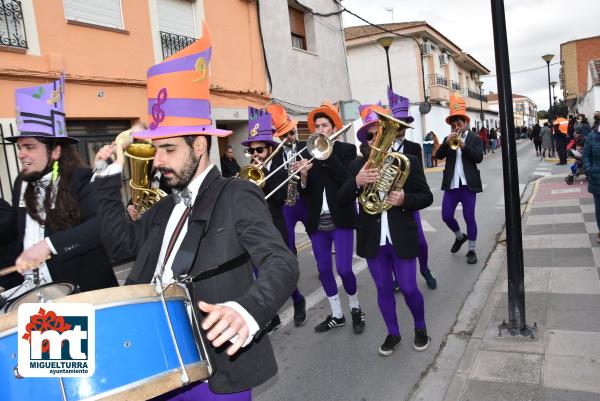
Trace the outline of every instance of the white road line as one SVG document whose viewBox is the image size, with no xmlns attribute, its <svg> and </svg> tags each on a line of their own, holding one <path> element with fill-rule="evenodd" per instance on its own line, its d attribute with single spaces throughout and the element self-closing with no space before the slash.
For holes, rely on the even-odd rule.
<svg viewBox="0 0 600 401">
<path fill-rule="evenodd" d="M 422 223 L 423 231 L 426 232 L 437 232 L 437 230 L 429 223 L 425 220 L 422 220 L 421 223 Z"/>
</svg>

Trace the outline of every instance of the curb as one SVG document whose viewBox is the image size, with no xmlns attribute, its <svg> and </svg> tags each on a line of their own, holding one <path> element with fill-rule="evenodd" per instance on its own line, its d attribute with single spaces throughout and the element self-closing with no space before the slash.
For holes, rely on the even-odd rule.
<svg viewBox="0 0 600 401">
<path fill-rule="evenodd" d="M 503 284 L 504 276 L 500 274 L 506 258 L 505 227 L 503 227 L 497 239 L 496 246 L 485 263 L 481 273 L 457 314 L 457 318 L 446 337 L 442 340 L 438 353 L 432 362 L 422 374 L 422 380 L 414 386 L 407 399 L 411 401 L 460 401 L 463 394 L 487 327 L 492 318 L 497 304 L 502 296 L 502 292 L 494 290 Z M 550 176 L 534 180 L 529 182 L 523 191 L 524 196 L 527 192 L 529 186 L 533 184 L 533 188 L 524 208 L 520 208 L 522 221 L 530 211 L 538 191 L 540 181 Z M 521 205 L 525 204 L 522 199 Z"/>
</svg>

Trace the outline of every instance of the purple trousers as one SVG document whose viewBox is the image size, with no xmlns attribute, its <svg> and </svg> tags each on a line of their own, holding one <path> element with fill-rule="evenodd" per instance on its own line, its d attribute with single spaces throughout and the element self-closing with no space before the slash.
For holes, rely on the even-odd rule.
<svg viewBox="0 0 600 401">
<path fill-rule="evenodd" d="M 472 191 L 465 185 L 464 185 L 459 188 L 444 191 L 442 206 L 442 219 L 453 232 L 456 232 L 460 230 L 459 225 L 454 216 L 458 203 L 462 203 L 463 212 L 463 216 L 467 226 L 467 234 L 468 240 L 475 241 L 477 238 L 477 226 L 475 218 L 476 193 Z"/>
<path fill-rule="evenodd" d="M 381 246 L 376 257 L 367 259 L 367 264 L 370 272 L 374 280 L 377 290 L 378 304 L 389 334 L 396 335 L 400 335 L 396 311 L 396 304 L 394 292 L 393 275 L 394 274 L 398 282 L 400 290 L 413 317 L 415 328 L 426 328 L 424 302 L 422 294 L 418 288 L 416 278 L 416 258 L 410 259 L 405 259 L 398 257 L 392 245 L 388 243 L 384 246 Z"/>
<path fill-rule="evenodd" d="M 428 265 L 428 245 L 424 233 L 421 220 L 419 211 L 414 211 L 414 217 L 417 224 L 418 234 L 418 239 L 419 253 L 418 258 L 419 262 L 420 272 L 424 273 L 429 270 Z"/>
<path fill-rule="evenodd" d="M 311 239 L 313 251 L 319 272 L 320 279 L 325 292 L 328 297 L 335 296 L 338 292 L 333 270 L 332 251 L 332 244 L 335 244 L 336 267 L 343 284 L 345 290 L 348 295 L 355 295 L 357 290 L 356 277 L 352 270 L 352 259 L 354 236 L 353 229 L 345 228 L 337 228 L 332 231 L 327 232 L 318 230 L 311 234 Z"/>
<path fill-rule="evenodd" d="M 297 254 L 295 232 L 296 223 L 300 221 L 306 229 L 306 223 L 308 211 L 307 209 L 306 200 L 299 195 L 294 206 L 287 206 L 284 204 L 282 210 L 287 230 L 288 238 L 288 248 L 295 254 Z M 301 302 L 302 296 L 297 287 L 292 294 L 292 299 L 294 303 Z"/>
<path fill-rule="evenodd" d="M 252 394 L 251 390 L 228 394 L 218 394 L 211 391 L 207 382 L 197 382 L 179 389 L 174 390 L 151 399 L 151 401 L 252 401 Z"/>
</svg>

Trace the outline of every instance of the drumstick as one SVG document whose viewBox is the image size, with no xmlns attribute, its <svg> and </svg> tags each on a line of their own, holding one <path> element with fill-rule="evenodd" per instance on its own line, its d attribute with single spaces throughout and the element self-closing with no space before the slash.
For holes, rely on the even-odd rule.
<svg viewBox="0 0 600 401">
<path fill-rule="evenodd" d="M 14 265 L 7 268 L 0 270 L 0 277 L 4 276 L 17 271 L 17 267 L 18 266 Z M 42 262 L 50 259 L 50 256 L 47 256 Z M 37 269 L 41 263 L 41 261 L 37 266 L 36 266 L 32 268 Z"/>
</svg>

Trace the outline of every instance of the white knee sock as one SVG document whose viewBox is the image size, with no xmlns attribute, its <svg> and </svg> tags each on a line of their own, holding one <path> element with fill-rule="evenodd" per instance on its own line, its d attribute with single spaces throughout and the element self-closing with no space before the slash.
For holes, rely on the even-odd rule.
<svg viewBox="0 0 600 401">
<path fill-rule="evenodd" d="M 343 317 L 343 314 L 340 301 L 339 294 L 334 295 L 328 298 L 330 305 L 332 316 L 339 319 L 339 318 Z"/>
<path fill-rule="evenodd" d="M 461 239 L 463 237 L 463 233 L 459 230 L 455 232 L 454 233 L 456 237 L 456 239 Z"/>
<path fill-rule="evenodd" d="M 471 251 L 475 251 L 476 247 L 476 241 L 474 240 L 472 241 L 470 240 L 468 241 L 469 245 L 469 250 Z"/>
<path fill-rule="evenodd" d="M 351 309 L 354 308 L 360 308 L 359 302 L 358 300 L 357 293 L 353 294 L 355 295 L 348 295 L 349 299 L 349 305 Z"/>
</svg>

